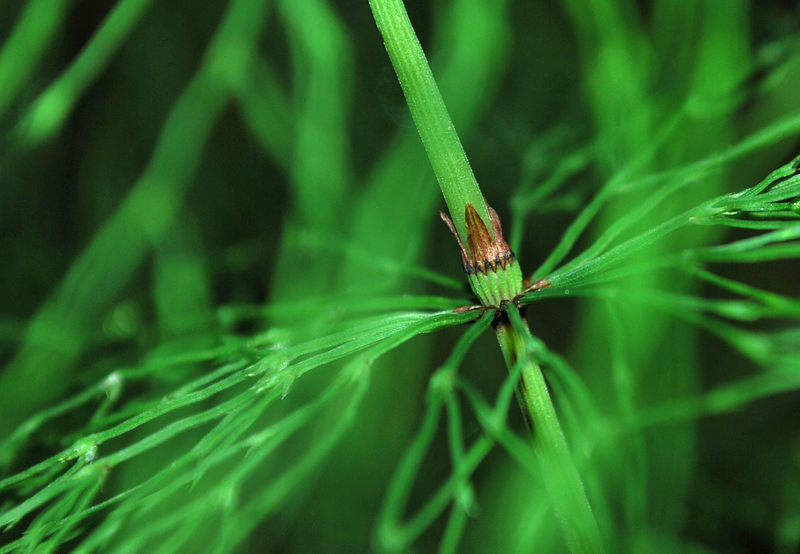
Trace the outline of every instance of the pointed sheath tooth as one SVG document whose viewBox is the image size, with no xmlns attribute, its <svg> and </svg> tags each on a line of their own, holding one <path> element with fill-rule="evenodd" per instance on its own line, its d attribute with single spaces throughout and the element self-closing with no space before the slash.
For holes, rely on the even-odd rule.
<svg viewBox="0 0 800 554">
<path fill-rule="evenodd" d="M 493 241 L 485 224 L 475 208 L 471 203 L 467 203 L 465 207 L 465 217 L 468 234 L 468 250 L 471 259 L 475 262 L 488 260 L 492 258 L 493 246 Z M 483 266 L 483 274 L 487 271 L 486 263 Z"/>
<path fill-rule="evenodd" d="M 494 209 L 487 204 L 488 209 L 490 217 L 495 240 L 502 240 L 503 234 L 500 220 L 498 215 Z"/>
<path fill-rule="evenodd" d="M 440 211 L 440 218 L 445 222 L 449 229 L 456 239 L 461 251 L 462 259 L 462 265 L 466 274 L 475 273 L 475 269 L 470 261 L 470 258 L 458 234 L 452 221 L 445 213 Z"/>
<path fill-rule="evenodd" d="M 487 204 L 490 216 L 495 242 L 498 253 L 501 256 L 506 256 L 510 254 L 513 258 L 510 248 L 504 239 L 500 220 L 496 211 Z"/>
</svg>

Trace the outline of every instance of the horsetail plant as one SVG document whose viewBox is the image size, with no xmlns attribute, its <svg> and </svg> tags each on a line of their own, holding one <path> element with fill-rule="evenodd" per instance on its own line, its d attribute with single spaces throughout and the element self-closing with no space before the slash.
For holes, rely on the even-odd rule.
<svg viewBox="0 0 800 554">
<path fill-rule="evenodd" d="M 412 117 L 426 150 L 452 217 L 439 213 L 455 237 L 461 252 L 463 267 L 473 291 L 481 302 L 481 309 L 496 309 L 495 331 L 509 371 L 519 365 L 520 376 L 517 388 L 517 398 L 534 440 L 542 471 L 567 543 L 574 554 L 603 553 L 603 543 L 579 474 L 572 459 L 541 369 L 532 356 L 526 344 L 531 336 L 515 305 L 522 295 L 548 286 L 546 279 L 539 279 L 532 285 L 524 286 L 519 263 L 503 237 L 499 216 L 485 201 L 406 11 L 402 0 L 370 0 L 370 5 L 409 106 Z"/>
<path fill-rule="evenodd" d="M 66 0 L 24 0 L 1 12 L 0 85 L 0 176 L 0 258 L 6 262 L 0 288 L 0 491 L 0 553 L 352 552 L 466 554 L 730 551 L 743 534 L 774 552 L 799 552 L 800 469 L 800 299 L 796 298 L 800 253 L 800 52 L 795 11 L 745 1 L 662 2 L 651 11 L 634 2 L 553 2 L 372 0 L 345 6 L 330 0 L 238 0 L 200 3 L 190 14 L 180 3 L 118 0 L 112 8 Z M 464 294 L 464 281 L 423 263 L 440 198 L 430 176 L 432 165 L 448 207 L 443 218 L 477 301 Z M 422 140 L 394 120 L 394 101 L 376 88 L 375 73 L 385 69 L 370 4 Z M 405 10 L 430 12 L 433 76 Z M 460 143 L 484 131 L 472 158 L 479 185 Z M 488 206 L 509 194 L 509 221 Z M 526 243 L 526 223 L 536 217 L 536 244 Z M 353 92 L 366 89 L 361 109 L 351 112 Z M 456 268 L 456 250 L 433 259 Z"/>
</svg>

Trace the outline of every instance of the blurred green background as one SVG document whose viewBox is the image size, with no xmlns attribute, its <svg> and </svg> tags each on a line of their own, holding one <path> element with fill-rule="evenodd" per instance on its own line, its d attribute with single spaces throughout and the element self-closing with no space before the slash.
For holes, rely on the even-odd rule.
<svg viewBox="0 0 800 554">
<path fill-rule="evenodd" d="M 0 5 L 0 338 L 0 440 L 27 418 L 101 380 L 118 368 L 134 368 L 163 356 L 202 351 L 270 329 L 291 329 L 294 341 L 322 334 L 348 303 L 426 293 L 469 299 L 469 294 L 418 278 L 422 267 L 462 281 L 457 248 L 436 214 L 444 205 L 366 0 L 119 1 L 11 0 Z M 499 213 L 524 271 L 532 273 L 604 182 L 647 177 L 722 153 L 763 128 L 786 130 L 660 204 L 636 230 L 644 230 L 702 201 L 754 185 L 800 151 L 800 8 L 791 1 L 652 0 L 409 0 L 405 2 L 484 194 Z M 615 552 L 800 552 L 800 395 L 786 392 L 750 401 L 744 392 L 723 407 L 673 412 L 657 424 L 643 423 L 636 433 L 596 434 L 572 442 L 592 467 L 587 488 Z M 397 462 L 420 421 L 428 376 L 447 357 L 461 329 L 421 337 L 391 352 L 371 370 L 367 394 L 341 444 L 272 512 L 252 515 L 252 531 L 215 549 L 245 552 L 370 552 L 375 516 Z M 532 331 L 576 368 L 600 414 L 636 426 L 639 412 L 774 369 L 772 356 L 760 366 L 712 335 L 644 304 L 565 299 L 535 305 L 527 312 Z M 564 547 L 553 514 L 542 510 L 542 485 L 496 448 L 473 477 L 479 509 L 469 521 L 458 552 L 560 552 Z M 1 476 L 11 475 L 66 447 L 91 425 L 92 405 L 51 422 L 0 454 Z M 119 421 L 137 414 L 137 403 L 165 397 L 210 367 L 191 360 L 123 387 Z M 797 260 L 714 268 L 722 275 L 797 299 L 800 280 Z M 486 334 L 471 352 L 462 374 L 491 399 L 507 374 L 492 337 Z M 700 227 L 676 234 L 636 256 L 642 264 L 688 248 L 746 236 L 743 231 Z M 800 333 L 785 320 L 752 322 L 753 337 L 780 337 L 780 371 L 800 372 Z M 413 490 L 411 506 L 419 506 L 450 473 L 445 434 L 438 435 Z M 112 474 L 98 500 L 128 489 L 171 461 L 171 452 L 158 450 Z M 653 272 L 626 287 L 714 297 L 722 293 L 682 274 Z M 648 190 L 608 198 L 576 253 L 653 193 Z M 277 412 L 291 413 L 330 384 L 334 369 L 322 368 L 298 381 Z M 321 418 L 304 437 L 278 451 L 269 467 L 286 467 L 336 427 Z M 415 544 L 415 552 L 435 552 L 445 522 L 437 520 Z M 168 551 L 197 551 L 219 533 L 212 525 Z M 110 543 L 136 552 L 135 529 L 123 529 Z M 554 179 L 564 184 L 556 194 L 537 199 L 537 188 Z M 481 428 L 467 412 L 465 427 L 468 442 Z M 157 419 L 138 431 L 140 439 L 166 424 Z M 189 449 L 203 434 L 194 431 L 179 439 Z M 514 408 L 508 425 L 520 432 L 522 423 Z M 193 409 L 210 410 L 218 399 Z M 5 535 L 16 540 L 24 526 Z"/>
</svg>

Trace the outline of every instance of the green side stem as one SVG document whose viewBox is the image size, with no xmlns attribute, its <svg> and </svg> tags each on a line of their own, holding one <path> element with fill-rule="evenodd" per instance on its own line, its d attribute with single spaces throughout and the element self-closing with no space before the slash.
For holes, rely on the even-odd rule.
<svg viewBox="0 0 800 554">
<path fill-rule="evenodd" d="M 534 438 L 534 447 L 541 466 L 543 479 L 566 540 L 572 554 L 595 554 L 605 552 L 599 530 L 586 495 L 582 481 L 571 456 L 541 369 L 532 357 L 525 339 L 531 335 L 529 329 L 514 305 L 509 303 L 505 312 L 495 324 L 496 335 L 509 370 L 521 369 L 517 392 L 517 397 L 530 431 Z"/>
<path fill-rule="evenodd" d="M 369 0 L 374 17 L 399 80 L 416 126 L 428 155 L 457 231 L 463 242 L 467 244 L 467 231 L 465 219 L 465 208 L 467 203 L 472 203 L 487 226 L 490 220 L 487 206 L 445 105 L 424 53 L 407 14 L 402 0 Z"/>
</svg>

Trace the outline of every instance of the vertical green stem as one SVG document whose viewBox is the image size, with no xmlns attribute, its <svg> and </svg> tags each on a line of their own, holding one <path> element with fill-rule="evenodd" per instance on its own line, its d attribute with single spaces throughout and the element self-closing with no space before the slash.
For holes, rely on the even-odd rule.
<svg viewBox="0 0 800 554">
<path fill-rule="evenodd" d="M 465 213 L 467 203 L 472 203 L 485 223 L 491 222 L 488 210 L 419 42 L 401 0 L 369 0 L 376 21 L 397 74 L 414 120 L 444 195 L 457 232 L 464 244 L 469 243 Z M 496 326 L 498 339 L 509 368 L 522 363 L 518 397 L 531 429 L 536 435 L 535 444 L 547 487 L 571 551 L 575 554 L 594 554 L 603 552 L 600 535 L 579 476 L 570 455 L 541 371 L 529 354 L 530 349 L 524 338 L 531 335 L 513 304 L 507 302 L 507 312 Z M 504 245 L 501 235 L 480 241 L 480 232 L 472 240 L 487 245 L 481 252 L 494 252 L 492 239 Z M 502 299 L 509 299 L 509 295 L 498 295 Z M 473 284 L 473 289 L 484 300 Z"/>
<path fill-rule="evenodd" d="M 451 120 L 424 53 L 409 19 L 402 0 L 369 0 L 373 14 L 398 77 L 415 123 L 432 165 L 457 231 L 463 242 L 467 243 L 467 231 L 465 219 L 465 209 L 467 202 L 475 206 L 484 222 L 490 222 L 488 210 L 461 143 Z"/>
<path fill-rule="evenodd" d="M 553 504 L 570 550 L 573 554 L 600 553 L 604 551 L 598 527 L 594 517 L 579 474 L 572 459 L 541 369 L 531 356 L 525 337 L 530 336 L 530 331 L 514 305 L 509 303 L 506 313 L 495 325 L 498 341 L 509 369 L 521 363 L 521 374 L 517 392 L 519 403 L 531 431 L 535 437 L 535 447 L 548 493 Z"/>
</svg>

